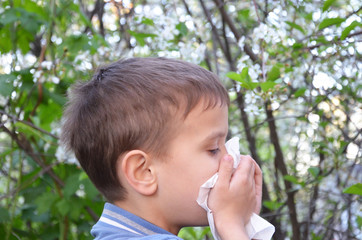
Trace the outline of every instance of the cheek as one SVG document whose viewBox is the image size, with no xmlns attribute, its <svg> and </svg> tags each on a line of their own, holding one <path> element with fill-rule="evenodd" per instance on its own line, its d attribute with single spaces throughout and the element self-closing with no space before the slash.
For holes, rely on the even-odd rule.
<svg viewBox="0 0 362 240">
<path fill-rule="evenodd" d="M 197 171 L 197 175 L 198 177 L 197 181 L 200 185 L 200 186 L 215 174 L 218 170 L 219 164 L 219 160 L 215 159 L 212 159 L 212 161 L 208 161 L 208 163 L 198 167 Z"/>
</svg>

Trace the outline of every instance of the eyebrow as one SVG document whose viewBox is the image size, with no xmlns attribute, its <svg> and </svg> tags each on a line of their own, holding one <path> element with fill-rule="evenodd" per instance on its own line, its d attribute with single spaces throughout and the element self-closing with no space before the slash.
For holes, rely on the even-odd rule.
<svg viewBox="0 0 362 240">
<path fill-rule="evenodd" d="M 205 142 L 215 139 L 219 138 L 223 138 L 227 136 L 227 132 L 220 131 L 216 131 L 212 133 L 206 137 L 203 141 L 204 142 Z"/>
</svg>

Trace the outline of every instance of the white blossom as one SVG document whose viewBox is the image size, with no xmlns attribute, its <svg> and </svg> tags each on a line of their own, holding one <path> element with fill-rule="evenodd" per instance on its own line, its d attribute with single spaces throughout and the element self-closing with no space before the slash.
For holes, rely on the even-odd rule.
<svg viewBox="0 0 362 240">
<path fill-rule="evenodd" d="M 59 84 L 60 80 L 57 76 L 53 76 L 52 75 L 51 80 L 54 84 Z"/>
<path fill-rule="evenodd" d="M 261 100 L 261 97 L 255 94 L 254 92 L 250 91 L 246 93 L 245 96 L 245 103 L 248 104 L 254 105 L 255 104 Z"/>
<path fill-rule="evenodd" d="M 165 25 L 161 32 L 159 36 L 164 39 L 168 41 L 174 39 L 174 36 L 180 33 L 179 32 L 175 27 L 176 26 Z"/>
<path fill-rule="evenodd" d="M 237 72 L 240 73 L 244 67 L 246 67 L 250 65 L 251 64 L 250 61 L 250 57 L 247 55 L 242 56 L 240 59 L 237 60 Z"/>
<path fill-rule="evenodd" d="M 79 163 L 76 158 L 74 154 L 69 152 L 68 150 L 67 152 L 63 146 L 64 145 L 59 144 L 57 149 L 55 155 L 58 161 L 63 162 L 70 164 L 74 164 L 79 165 Z"/>
<path fill-rule="evenodd" d="M 39 79 L 41 77 L 42 73 L 42 71 L 41 70 L 37 70 L 33 75 L 34 80 L 35 79 Z"/>
<path fill-rule="evenodd" d="M 283 35 L 287 34 L 283 31 L 279 31 L 272 27 L 264 23 L 260 23 L 260 24 L 258 27 L 254 28 L 252 36 L 253 42 L 253 49 L 256 48 L 254 49 L 258 48 L 254 45 L 259 45 L 259 40 L 263 40 L 267 43 L 275 44 L 281 41 L 281 37 L 279 34 Z"/>
<path fill-rule="evenodd" d="M 35 72 L 33 75 L 33 82 L 42 82 L 43 80 L 43 72 L 41 69 L 36 71 Z"/>
<path fill-rule="evenodd" d="M 41 67 L 48 70 L 51 70 L 53 63 L 50 61 L 44 61 L 42 62 L 41 63 Z"/>
<path fill-rule="evenodd" d="M 260 25 L 258 27 L 254 28 L 253 32 L 252 36 L 253 34 L 253 40 L 256 41 L 261 40 L 259 39 L 264 39 L 264 38 L 268 31 L 268 28 L 266 24 L 262 23 L 260 23 Z"/>
<path fill-rule="evenodd" d="M 239 46 L 241 50 L 243 50 L 245 42 L 245 36 L 244 36 L 240 37 L 240 38 L 238 42 L 238 46 Z"/>
<path fill-rule="evenodd" d="M 261 68 L 259 64 L 255 64 L 250 67 L 249 68 L 249 72 L 248 72 L 250 77 L 253 82 L 257 82 L 260 74 L 262 74 L 262 72 Z"/>
<path fill-rule="evenodd" d="M 184 59 L 187 61 L 194 62 L 192 63 L 198 64 L 201 62 L 204 57 L 206 46 L 203 44 L 193 43 L 189 42 L 185 43 L 181 42 L 177 45 L 180 47 L 180 53 L 183 59 Z"/>
<path fill-rule="evenodd" d="M 245 109 L 244 108 L 245 112 L 255 115 L 259 115 L 261 111 L 261 109 L 259 109 L 256 105 L 252 104 L 248 104 L 250 105 L 247 105 Z"/>
</svg>

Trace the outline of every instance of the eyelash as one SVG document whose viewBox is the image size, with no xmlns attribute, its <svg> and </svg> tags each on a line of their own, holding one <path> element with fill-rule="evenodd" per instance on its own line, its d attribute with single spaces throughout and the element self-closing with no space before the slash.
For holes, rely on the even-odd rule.
<svg viewBox="0 0 362 240">
<path fill-rule="evenodd" d="M 220 151 L 220 149 L 218 148 L 214 149 L 209 150 L 209 151 L 211 155 L 215 155 L 219 153 Z"/>
</svg>

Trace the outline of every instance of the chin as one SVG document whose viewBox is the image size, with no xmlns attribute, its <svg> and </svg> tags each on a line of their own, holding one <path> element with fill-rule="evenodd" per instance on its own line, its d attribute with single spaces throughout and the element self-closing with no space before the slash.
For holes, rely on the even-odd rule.
<svg viewBox="0 0 362 240">
<path fill-rule="evenodd" d="M 205 216 L 205 217 L 201 219 L 195 219 L 187 224 L 186 224 L 182 227 L 202 227 L 209 226 L 209 225 L 206 215 Z"/>
<path fill-rule="evenodd" d="M 201 227 L 205 227 L 209 226 L 209 225 L 208 221 L 205 222 L 199 225 Z"/>
<path fill-rule="evenodd" d="M 206 216 L 205 219 L 203 219 L 197 222 L 194 226 L 198 226 L 202 227 L 209 226 L 209 224 Z"/>
<path fill-rule="evenodd" d="M 198 226 L 202 227 L 205 226 L 209 226 L 208 220 L 207 218 L 207 214 L 205 210 L 199 206 L 198 207 L 196 211 L 196 209 L 191 213 L 188 215 L 187 220 L 185 219 L 186 220 L 185 223 L 187 222 L 187 226 L 194 227 L 194 226 Z M 188 216 L 192 216 L 191 218 Z"/>
</svg>

